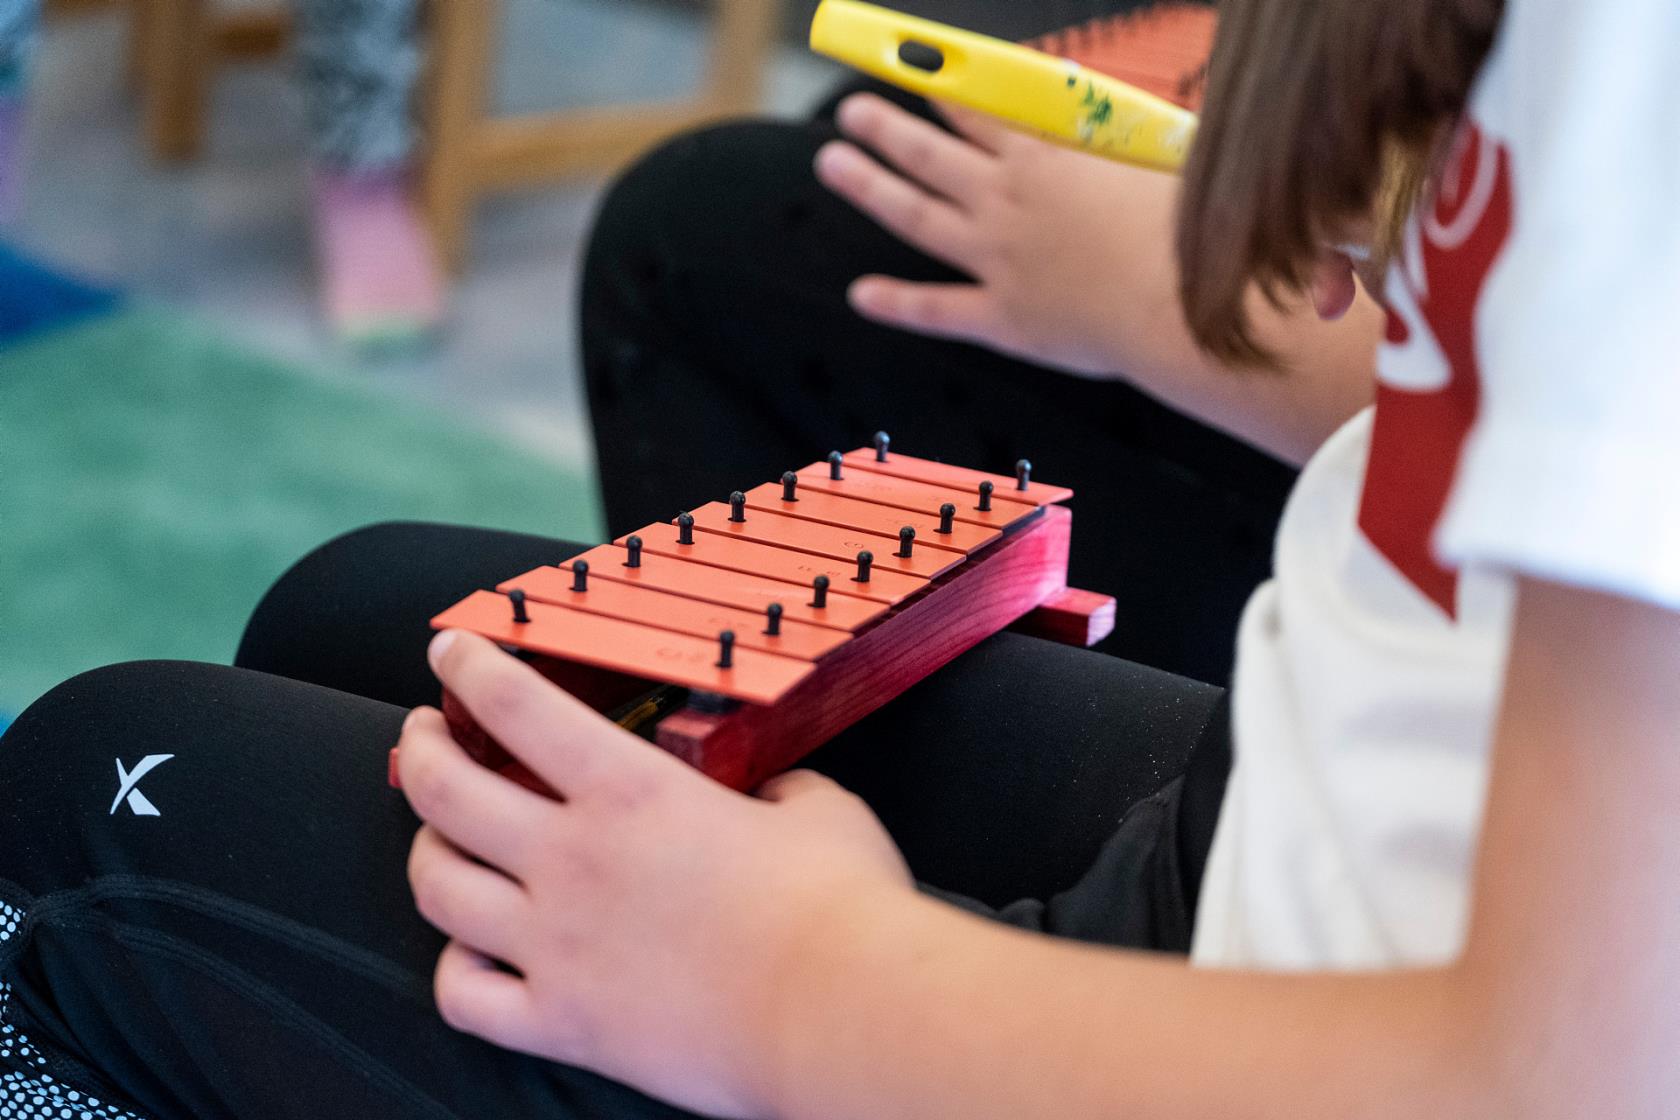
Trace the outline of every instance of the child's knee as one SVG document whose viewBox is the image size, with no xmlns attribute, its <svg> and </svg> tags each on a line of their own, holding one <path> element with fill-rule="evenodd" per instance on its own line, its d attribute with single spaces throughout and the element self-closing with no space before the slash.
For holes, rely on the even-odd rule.
<svg viewBox="0 0 1680 1120">
<path fill-rule="evenodd" d="M 633 163 L 610 188 L 592 228 L 584 285 L 599 280 L 602 273 L 642 258 L 655 245 L 664 253 L 709 255 L 737 241 L 758 242 L 751 232 L 761 228 L 768 234 L 780 229 L 780 213 L 794 204 L 795 187 L 820 192 L 811 165 L 821 138 L 807 126 L 771 121 L 736 121 L 689 132 L 660 145 Z"/>
<path fill-rule="evenodd" d="M 415 554 L 415 549 L 438 531 L 440 527 L 418 522 L 387 521 L 366 525 L 335 536 L 302 556 L 277 578 L 259 601 L 247 624 L 234 663 L 272 671 L 279 667 L 267 664 L 269 651 L 287 646 L 297 627 L 299 605 L 329 597 L 348 580 L 354 583 L 365 573 L 388 570 L 390 565 Z"/>
<path fill-rule="evenodd" d="M 301 584 L 313 589 L 321 587 L 337 576 L 362 570 L 370 563 L 387 563 L 403 554 L 437 526 L 419 522 L 389 521 L 369 524 L 340 534 L 315 547 L 292 564 L 276 581 L 265 595 L 256 612 L 260 615 L 273 599 L 287 597 L 281 592 L 288 592 Z"/>
<path fill-rule="evenodd" d="M 0 805 L 16 789 L 18 778 L 27 777 L 38 766 L 54 767 L 82 745 L 107 738 L 123 726 L 135 705 L 154 695 L 172 678 L 178 679 L 198 669 L 212 668 L 183 662 L 135 661 L 96 668 L 65 680 L 32 703 L 0 737 L 0 766 L 8 779 L 0 784 Z"/>
<path fill-rule="evenodd" d="M 35 893 L 64 888 L 105 870 L 124 870 L 123 850 L 130 842 L 145 843 L 145 833 L 159 834 L 158 821 L 167 812 L 183 813 L 191 804 L 203 805 L 208 791 L 190 786 L 171 764 L 177 755 L 188 754 L 225 712 L 217 710 L 229 699 L 226 676 L 236 670 L 192 662 L 146 661 L 113 665 L 87 672 L 61 683 L 30 706 L 0 738 L 0 878 Z"/>
</svg>

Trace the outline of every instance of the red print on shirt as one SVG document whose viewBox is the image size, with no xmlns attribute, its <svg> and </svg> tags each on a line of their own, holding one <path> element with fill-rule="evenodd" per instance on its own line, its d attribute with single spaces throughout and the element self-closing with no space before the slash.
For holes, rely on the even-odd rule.
<svg viewBox="0 0 1680 1120">
<path fill-rule="evenodd" d="M 1509 149 L 1466 123 L 1431 201 L 1411 226 L 1400 267 L 1390 281 L 1390 305 L 1383 379 L 1378 383 L 1373 434 L 1359 517 L 1360 531 L 1418 590 L 1455 619 L 1457 573 L 1436 561 L 1430 542 L 1449 495 L 1462 448 L 1479 406 L 1480 376 L 1474 342 L 1475 312 L 1487 278 L 1511 232 L 1512 210 Z"/>
</svg>

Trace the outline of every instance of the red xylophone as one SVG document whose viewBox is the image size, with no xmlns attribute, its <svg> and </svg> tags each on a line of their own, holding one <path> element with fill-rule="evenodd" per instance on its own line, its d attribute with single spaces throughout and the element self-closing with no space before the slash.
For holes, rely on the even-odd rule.
<svg viewBox="0 0 1680 1120">
<path fill-rule="evenodd" d="M 1114 599 L 1066 586 L 1071 514 L 1061 503 L 1073 492 L 1035 481 L 1024 459 L 1012 478 L 905 456 L 880 432 L 873 448 L 833 454 L 823 461 L 591 550 L 556 566 L 536 569 L 468 597 L 434 618 L 433 628 L 469 630 L 519 652 L 551 681 L 730 787 L 750 790 L 987 637 L 1009 627 L 1079 646 L 1095 644 L 1114 628 Z M 457 739 L 479 761 L 535 788 L 542 788 L 446 692 L 443 710 Z"/>
</svg>

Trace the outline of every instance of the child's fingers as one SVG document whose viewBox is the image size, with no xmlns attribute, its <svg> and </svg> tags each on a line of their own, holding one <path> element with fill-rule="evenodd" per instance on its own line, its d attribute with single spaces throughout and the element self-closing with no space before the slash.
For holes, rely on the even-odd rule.
<svg viewBox="0 0 1680 1120">
<path fill-rule="evenodd" d="M 982 149 L 994 155 L 1001 155 L 1009 143 L 1021 135 L 994 117 L 944 101 L 931 101 L 931 105 L 938 114 L 949 123 L 954 130 Z"/>
<path fill-rule="evenodd" d="M 819 150 L 816 161 L 817 176 L 824 184 L 899 238 L 928 254 L 965 271 L 972 271 L 979 258 L 972 222 L 952 205 L 882 166 L 851 144 L 833 141 Z"/>
<path fill-rule="evenodd" d="M 457 941 L 451 941 L 441 953 L 434 977 L 434 998 L 443 1019 L 454 1029 L 511 1047 L 527 1047 L 536 1033 L 535 1015 L 529 990 L 523 980 L 499 969 L 493 961 Z"/>
<path fill-rule="evenodd" d="M 808 769 L 797 769 L 775 777 L 764 783 L 754 794 L 758 798 L 800 815 L 801 820 L 808 823 L 825 822 L 838 826 L 854 826 L 859 820 L 873 822 L 874 814 L 860 799 L 832 779 Z"/>
<path fill-rule="evenodd" d="M 879 97 L 868 94 L 856 94 L 844 100 L 835 115 L 842 132 L 881 155 L 907 175 L 962 206 L 970 207 L 991 177 L 993 157 L 971 143 Z"/>
<path fill-rule="evenodd" d="M 490 736 L 568 801 L 596 792 L 646 785 L 646 771 L 656 766 L 658 754 L 483 637 L 460 631 L 446 631 L 433 640 L 429 655 L 433 671 Z"/>
<path fill-rule="evenodd" d="M 866 276 L 854 282 L 848 293 L 851 304 L 859 313 L 872 320 L 935 337 L 993 345 L 998 343 L 996 311 L 988 295 L 977 285 L 912 282 L 881 276 Z"/>
<path fill-rule="evenodd" d="M 755 793 L 756 797 L 769 802 L 782 803 L 810 796 L 818 796 L 835 791 L 843 792 L 843 788 L 829 778 L 809 769 L 795 769 L 773 777 L 763 783 Z"/>
<path fill-rule="evenodd" d="M 520 931 L 528 926 L 529 899 L 520 886 L 497 872 L 471 860 L 429 825 L 421 827 L 411 848 L 407 872 L 418 910 L 428 923 L 443 933 L 497 959 L 517 964 L 520 957 Z"/>
<path fill-rule="evenodd" d="M 398 766 L 404 795 L 417 815 L 447 836 L 453 844 L 497 866 L 516 879 L 526 879 L 537 858 L 534 845 L 554 807 L 550 800 L 493 773 L 472 760 L 453 739 L 440 711 L 422 707 L 409 715 L 399 741 Z"/>
</svg>

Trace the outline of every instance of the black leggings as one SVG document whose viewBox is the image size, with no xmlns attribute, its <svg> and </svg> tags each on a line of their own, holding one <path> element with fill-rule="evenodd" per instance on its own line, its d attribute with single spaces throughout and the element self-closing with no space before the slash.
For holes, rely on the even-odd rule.
<svg viewBox="0 0 1680 1120">
<path fill-rule="evenodd" d="M 0 740 L 0 1087 L 0 1115 L 116 1115 L 120 1107 L 149 1117 L 416 1116 L 655 1116 L 676 1114 L 626 1089 L 578 1071 L 504 1051 L 448 1030 L 431 1005 L 429 977 L 443 940 L 416 916 L 403 871 L 416 820 L 385 782 L 386 755 L 408 706 L 435 700 L 437 689 L 425 666 L 426 618 L 471 590 L 579 550 L 557 540 L 402 523 L 365 529 L 324 546 L 286 574 L 255 611 L 233 668 L 165 661 L 119 665 L 74 678 L 35 703 Z M 1088 651 L 1005 633 L 983 644 L 822 749 L 812 763 L 861 793 L 879 812 L 921 879 L 995 905 L 1026 897 L 995 916 L 1049 932 L 1128 946 L 1182 951 L 1226 763 L 1220 689 Z"/>
</svg>

